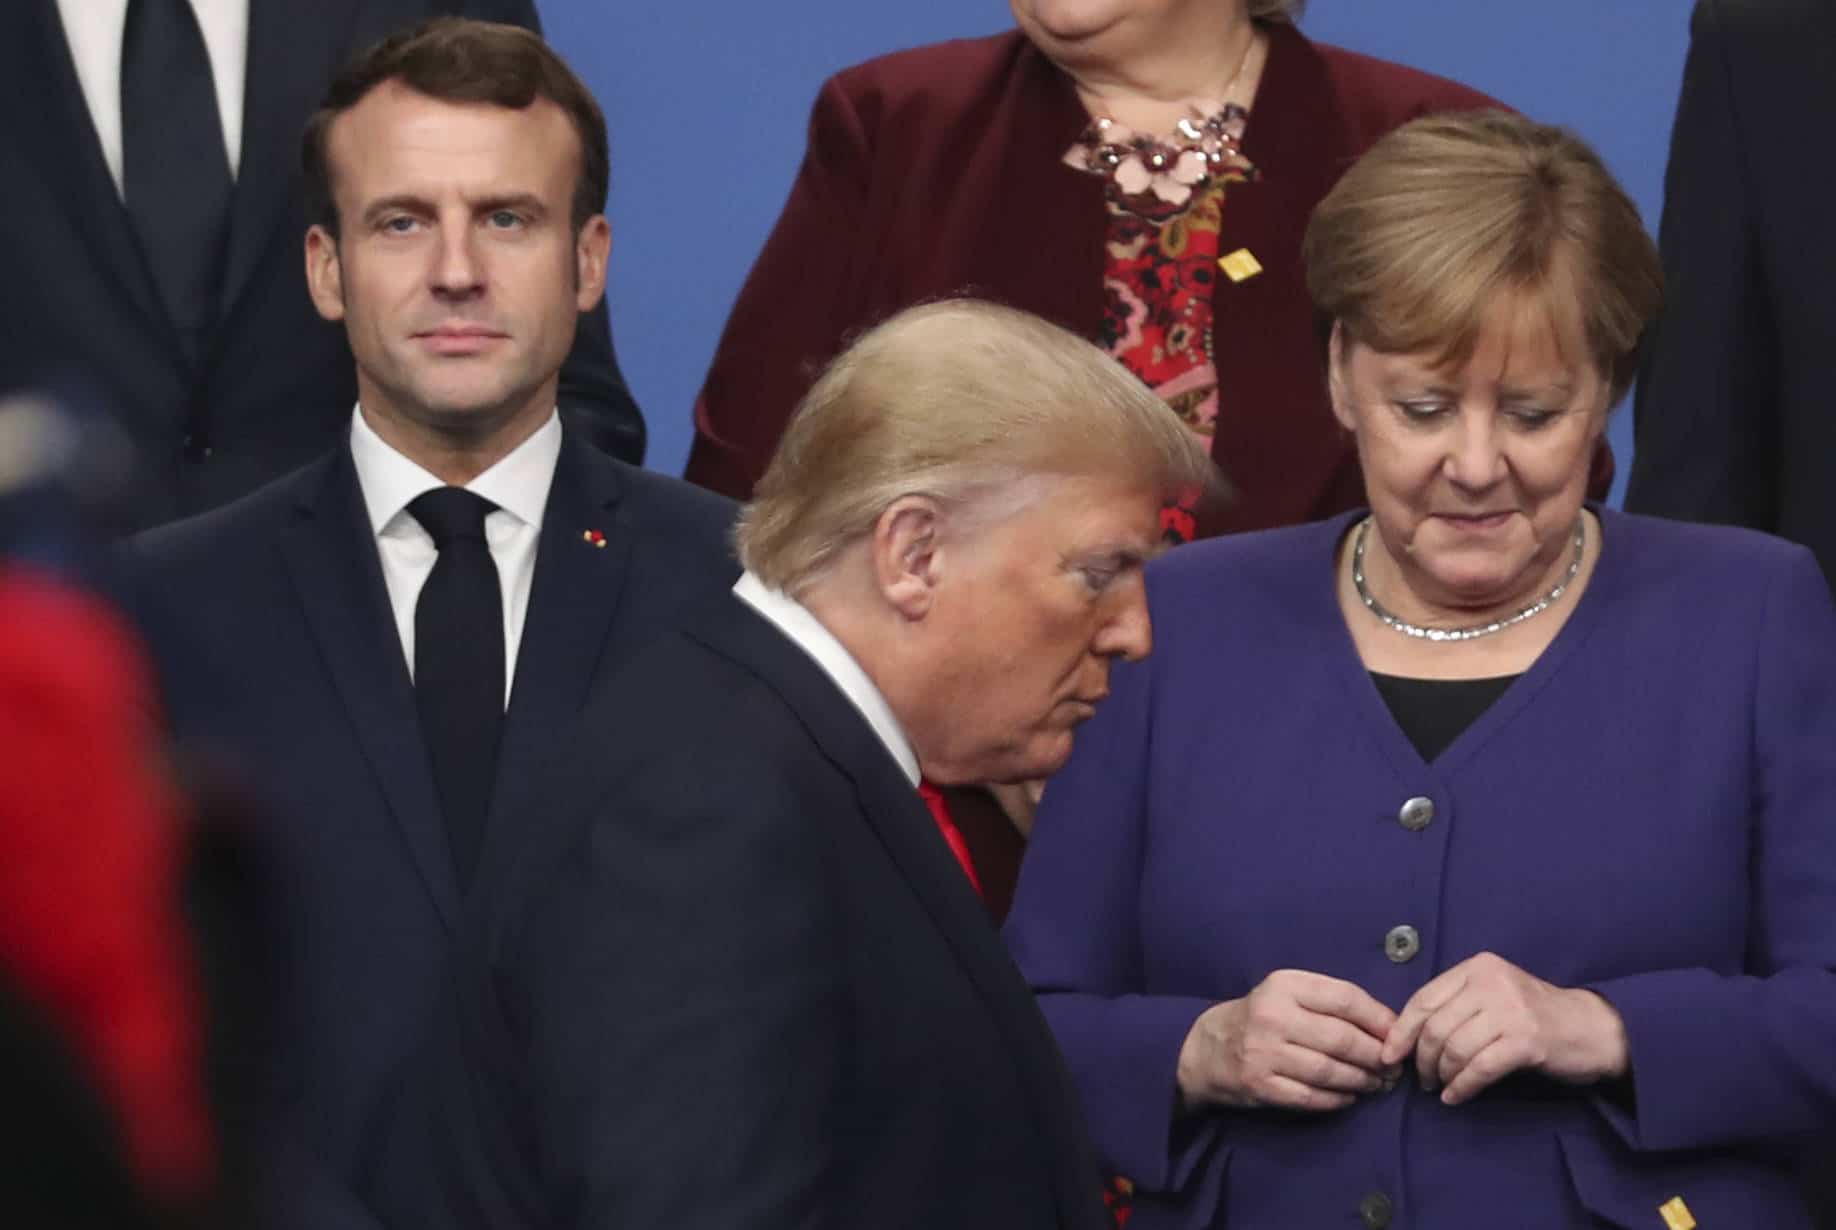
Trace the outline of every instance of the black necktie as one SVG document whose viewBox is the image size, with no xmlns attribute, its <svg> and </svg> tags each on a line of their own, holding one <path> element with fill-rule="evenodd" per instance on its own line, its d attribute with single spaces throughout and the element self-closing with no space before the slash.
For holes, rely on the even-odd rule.
<svg viewBox="0 0 1836 1230">
<path fill-rule="evenodd" d="M 458 487 L 444 487 L 423 494 L 408 505 L 409 513 L 429 532 L 440 554 L 418 598 L 415 613 L 415 688 L 422 729 L 446 823 L 455 870 L 462 890 L 469 885 L 478 860 L 492 793 L 505 697 L 505 641 L 499 577 L 484 534 L 485 517 L 497 507 L 484 498 Z"/>
<path fill-rule="evenodd" d="M 208 55 L 190 0 L 128 0 L 120 69 L 124 200 L 141 249 L 167 311 L 179 331 L 187 360 L 195 365 L 202 357 L 216 308 L 233 183 Z"/>
</svg>

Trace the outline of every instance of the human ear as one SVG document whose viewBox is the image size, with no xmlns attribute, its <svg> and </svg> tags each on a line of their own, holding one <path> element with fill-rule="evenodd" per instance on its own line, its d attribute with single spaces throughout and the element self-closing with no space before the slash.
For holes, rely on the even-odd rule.
<svg viewBox="0 0 1836 1230">
<path fill-rule="evenodd" d="M 309 228 L 305 238 L 304 252 L 306 279 L 311 299 L 320 316 L 330 322 L 344 319 L 345 310 L 342 289 L 342 271 L 337 239 L 323 226 L 315 224 Z"/>
<path fill-rule="evenodd" d="M 577 309 L 582 312 L 589 311 L 598 303 L 605 289 L 610 242 L 610 225 L 604 214 L 596 214 L 580 227 L 576 240 L 576 287 Z"/>
<path fill-rule="evenodd" d="M 1329 397 L 1333 414 L 1342 427 L 1349 432 L 1355 432 L 1355 419 L 1351 410 L 1345 368 L 1351 343 L 1346 337 L 1342 324 L 1334 321 L 1328 344 L 1328 377 Z"/>
<path fill-rule="evenodd" d="M 934 604 L 943 566 L 941 545 L 942 509 L 932 497 L 914 495 L 902 497 L 884 510 L 873 526 L 871 552 L 876 586 L 884 599 L 907 620 L 923 620 Z"/>
</svg>

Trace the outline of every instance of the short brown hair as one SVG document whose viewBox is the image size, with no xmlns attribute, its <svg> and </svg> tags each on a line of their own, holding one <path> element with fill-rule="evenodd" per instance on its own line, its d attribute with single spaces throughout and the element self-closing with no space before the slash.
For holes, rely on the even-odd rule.
<svg viewBox="0 0 1836 1230">
<path fill-rule="evenodd" d="M 1634 204 L 1592 149 L 1570 132 L 1497 110 L 1436 115 L 1412 121 L 1378 141 L 1344 176 L 1315 210 L 1302 241 L 1307 284 L 1325 331 L 1336 322 L 1349 339 L 1389 353 L 1436 352 L 1443 362 L 1463 362 L 1477 342 L 1487 309 L 1504 293 L 1528 293 L 1560 332 L 1581 342 L 1618 402 L 1636 375 L 1638 344 L 1662 302 L 1662 273 L 1658 254 Z"/>
<path fill-rule="evenodd" d="M 557 104 L 568 116 L 580 141 L 581 161 L 572 204 L 572 223 L 576 230 L 605 206 L 609 176 L 608 138 L 604 116 L 590 90 L 538 35 L 520 27 L 455 17 L 437 17 L 392 34 L 348 63 L 335 79 L 306 126 L 301 147 L 308 222 L 337 235 L 340 229 L 326 144 L 332 123 L 376 87 L 393 79 L 432 99 L 457 103 L 483 103 L 520 111 L 541 98 Z"/>
<path fill-rule="evenodd" d="M 1205 452 L 1173 411 L 1112 358 L 1084 339 L 1028 313 L 984 302 L 959 298 L 906 309 L 866 333 L 835 359 L 799 405 L 735 533 L 741 559 L 766 584 L 800 596 L 850 544 L 868 535 L 883 510 L 905 495 L 928 495 L 948 507 L 982 513 L 1000 503 L 994 497 L 1037 475 L 1118 475 L 1154 485 L 1168 499 L 1213 485 L 1216 473 Z"/>
<path fill-rule="evenodd" d="M 1299 17 L 1304 7 L 1304 0 L 1248 0 L 1248 15 L 1254 20 L 1292 22 Z"/>
</svg>

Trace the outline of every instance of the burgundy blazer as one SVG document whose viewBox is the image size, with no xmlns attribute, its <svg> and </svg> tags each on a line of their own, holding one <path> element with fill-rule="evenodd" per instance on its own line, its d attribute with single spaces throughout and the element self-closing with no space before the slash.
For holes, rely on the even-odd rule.
<svg viewBox="0 0 1836 1230">
<path fill-rule="evenodd" d="M 738 499 L 749 496 L 791 414 L 823 364 L 861 330 L 911 303 L 968 292 L 1033 312 L 1094 340 L 1101 328 L 1107 216 L 1101 180 L 1063 165 L 1061 157 L 1089 120 L 1068 78 L 1017 31 L 902 51 L 846 70 L 825 83 L 813 110 L 808 149 L 789 200 L 735 304 L 696 408 L 696 434 L 685 476 Z M 1288 24 L 1268 25 L 1269 54 L 1243 147 L 1261 175 L 1254 183 L 1232 185 L 1223 215 L 1222 251 L 1249 248 L 1264 272 L 1239 284 L 1219 277 L 1215 299 L 1215 353 L 1224 401 L 1212 452 L 1239 495 L 1209 531 L 1261 528 L 1318 518 L 1362 503 L 1362 486 L 1350 442 L 1330 415 L 1312 309 L 1304 285 L 1299 245 L 1309 213 L 1350 163 L 1386 132 L 1426 112 L 1500 105 L 1478 92 L 1412 69 L 1310 41 Z"/>
</svg>

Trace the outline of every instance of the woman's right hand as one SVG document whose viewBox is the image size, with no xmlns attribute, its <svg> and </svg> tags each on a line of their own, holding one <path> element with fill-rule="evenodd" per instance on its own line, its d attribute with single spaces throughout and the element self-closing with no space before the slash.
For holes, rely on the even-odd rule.
<svg viewBox="0 0 1836 1230">
<path fill-rule="evenodd" d="M 1382 1045 L 1397 1016 L 1353 983 L 1306 971 L 1282 970 L 1270 974 L 1245 997 L 1217 1004 L 1198 1017 L 1182 1046 L 1176 1073 L 1184 1105 L 1263 1106 L 1327 1112 L 1349 1106 L 1358 1095 L 1382 1090 L 1398 1073 L 1382 1064 Z"/>
</svg>

